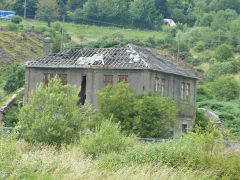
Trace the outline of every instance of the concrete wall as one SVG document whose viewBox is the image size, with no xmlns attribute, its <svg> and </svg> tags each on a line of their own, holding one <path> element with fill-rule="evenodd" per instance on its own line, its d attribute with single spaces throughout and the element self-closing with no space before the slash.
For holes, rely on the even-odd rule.
<svg viewBox="0 0 240 180">
<path fill-rule="evenodd" d="M 44 74 L 54 74 L 54 76 L 57 74 L 67 74 L 67 78 L 68 84 L 74 85 L 79 88 L 81 85 L 82 80 L 82 76 L 86 76 L 86 101 L 92 104 L 96 107 L 97 103 L 97 96 L 94 94 L 98 91 L 102 90 L 104 87 L 104 75 L 114 75 L 114 84 L 118 84 L 118 75 L 128 75 L 128 81 L 133 89 L 134 88 L 136 93 L 141 93 L 145 92 L 154 91 L 155 78 L 157 77 L 160 81 L 165 78 L 165 96 L 181 101 L 181 83 L 184 82 L 185 84 L 190 83 L 190 102 L 195 106 L 196 96 L 196 80 L 194 79 L 170 74 L 152 71 L 142 70 L 132 70 L 94 69 L 60 69 L 30 68 L 26 68 L 25 94 L 26 99 L 29 91 L 34 91 L 36 87 L 39 83 L 44 82 Z M 194 123 L 195 117 L 195 110 L 185 106 L 180 106 L 181 110 L 179 114 L 180 120 L 178 128 L 177 126 L 175 132 L 181 132 L 182 124 L 186 124 L 188 128 L 192 127 Z"/>
</svg>

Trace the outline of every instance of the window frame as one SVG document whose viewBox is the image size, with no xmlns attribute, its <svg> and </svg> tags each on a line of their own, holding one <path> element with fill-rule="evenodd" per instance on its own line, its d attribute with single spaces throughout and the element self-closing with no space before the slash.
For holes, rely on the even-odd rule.
<svg viewBox="0 0 240 180">
<path fill-rule="evenodd" d="M 113 85 L 114 81 L 113 83 L 114 79 L 114 75 L 104 75 L 104 88 L 109 85 L 113 86 Z M 110 79 L 110 80 L 109 81 L 109 79 Z"/>
</svg>

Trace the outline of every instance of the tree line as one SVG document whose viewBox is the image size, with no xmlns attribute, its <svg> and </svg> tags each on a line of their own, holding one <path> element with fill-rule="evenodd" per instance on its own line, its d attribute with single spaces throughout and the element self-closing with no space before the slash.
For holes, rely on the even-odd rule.
<svg viewBox="0 0 240 180">
<path fill-rule="evenodd" d="M 106 22 L 112 24 L 120 25 L 128 27 L 133 27 L 158 30 L 160 29 L 164 18 L 172 18 L 175 22 L 186 24 L 189 26 L 193 26 L 200 23 L 207 24 L 209 20 L 211 21 L 211 15 L 205 15 L 208 14 L 213 14 L 221 10 L 231 9 L 240 14 L 240 0 L 147 0 L 149 1 L 143 0 L 27 0 L 27 18 L 33 18 L 37 17 L 40 19 L 46 20 L 50 22 L 56 19 L 60 20 L 62 15 L 65 15 L 67 21 L 73 21 L 77 23 L 85 23 L 96 22 L 102 25 Z M 18 15 L 24 15 L 24 6 L 25 0 L 3 0 L 0 4 L 0 9 L 16 11 Z M 204 22 L 201 22 L 204 15 Z"/>
</svg>

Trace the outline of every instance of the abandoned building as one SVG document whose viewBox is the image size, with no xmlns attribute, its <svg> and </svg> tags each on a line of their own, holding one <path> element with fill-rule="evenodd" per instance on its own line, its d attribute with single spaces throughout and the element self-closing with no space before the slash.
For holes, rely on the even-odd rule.
<svg viewBox="0 0 240 180">
<path fill-rule="evenodd" d="M 102 90 L 107 85 L 113 85 L 123 81 L 129 83 L 132 88 L 134 88 L 136 93 L 140 93 L 152 91 L 168 97 L 173 98 L 179 101 L 184 100 L 190 101 L 194 106 L 196 99 L 196 86 L 197 78 L 194 74 L 189 72 L 148 48 L 141 47 L 133 45 L 128 45 L 121 48 L 77 48 L 69 50 L 65 50 L 57 54 L 51 54 L 37 61 L 30 61 L 23 64 L 26 69 L 25 94 L 26 99 L 30 90 L 34 90 L 39 83 L 43 83 L 47 85 L 49 79 L 47 78 L 57 75 L 61 80 L 63 85 L 67 84 L 75 85 L 82 88 L 79 94 L 80 100 L 83 105 L 85 100 L 95 106 L 97 105 L 97 97 L 94 92 Z M 178 134 L 185 131 L 193 125 L 195 118 L 195 110 L 191 111 L 187 106 L 180 109 L 179 118 L 179 127 L 176 128 L 175 133 Z"/>
</svg>

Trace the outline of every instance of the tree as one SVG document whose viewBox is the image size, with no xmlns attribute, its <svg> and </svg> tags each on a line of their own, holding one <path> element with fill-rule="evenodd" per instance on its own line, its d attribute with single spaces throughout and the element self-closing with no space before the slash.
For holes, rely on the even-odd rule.
<svg viewBox="0 0 240 180">
<path fill-rule="evenodd" d="M 77 10 L 75 9 L 83 8 L 83 5 L 88 1 L 86 0 L 68 0 L 67 3 L 68 8 L 72 11 Z"/>
<path fill-rule="evenodd" d="M 52 22 L 58 19 L 59 15 L 59 11 L 58 13 L 59 7 L 56 0 L 39 0 L 37 6 L 36 18 L 44 21 L 47 21 L 48 25 L 49 28 L 51 24 L 51 22 Z"/>
<path fill-rule="evenodd" d="M 215 53 L 215 57 L 217 61 L 222 62 L 230 60 L 232 58 L 234 58 L 234 54 L 232 49 L 229 45 L 225 44 L 221 44 L 223 45 L 220 45 L 217 49 Z"/>
<path fill-rule="evenodd" d="M 40 84 L 35 91 L 35 95 L 31 94 L 29 95 L 28 102 L 26 102 L 20 110 L 18 117 L 19 121 L 17 130 L 19 131 L 21 135 L 27 142 L 36 143 L 42 143 L 51 144 L 59 146 L 62 144 L 69 144 L 76 141 L 80 139 L 80 131 L 84 129 L 84 123 L 88 122 L 91 115 L 91 109 L 87 106 L 77 107 L 78 95 L 78 90 L 70 85 L 62 86 L 60 79 L 54 78 L 49 81 L 47 88 L 43 88 L 43 84 Z"/>
<path fill-rule="evenodd" d="M 238 12 L 239 14 L 240 12 L 240 1 L 238 0 L 212 0 L 212 2 L 210 4 L 210 9 L 216 11 L 230 9 L 232 9 Z"/>
<path fill-rule="evenodd" d="M 134 25 L 143 28 L 152 28 L 154 25 L 154 18 L 155 20 L 157 16 L 156 11 L 157 13 L 155 6 L 155 0 L 148 0 L 150 1 L 142 0 L 134 0 L 130 5 L 129 12 L 132 19 Z M 157 22 L 161 24 L 163 23 L 161 22 Z"/>
<path fill-rule="evenodd" d="M 167 0 L 155 0 L 155 7 L 157 11 L 157 13 L 158 17 L 159 15 L 163 15 L 164 18 L 168 18 L 169 16 L 168 5 Z"/>
<path fill-rule="evenodd" d="M 35 16 L 37 8 L 37 4 L 38 0 L 27 0 L 27 17 L 32 18 Z M 13 4 L 13 8 L 12 10 L 16 11 L 17 14 L 21 16 L 25 15 L 24 14 L 24 8 L 25 0 L 18 0 Z"/>
</svg>

